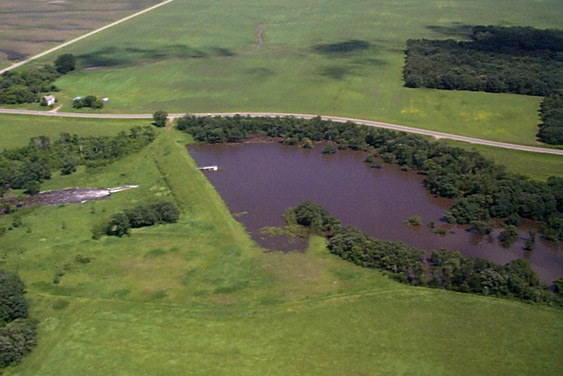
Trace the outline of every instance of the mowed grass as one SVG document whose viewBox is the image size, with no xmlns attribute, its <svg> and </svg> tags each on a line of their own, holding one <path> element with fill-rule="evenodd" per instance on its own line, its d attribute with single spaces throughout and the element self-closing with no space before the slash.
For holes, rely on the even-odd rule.
<svg viewBox="0 0 563 376">
<path fill-rule="evenodd" d="M 409 38 L 462 38 L 460 25 L 529 25 L 541 28 L 560 27 L 563 7 L 560 1 L 503 0 L 492 2 L 481 0 L 443 2 L 436 0 L 390 2 L 358 0 L 346 1 L 312 0 L 266 1 L 246 0 L 230 2 L 228 7 L 216 0 L 177 0 L 167 5 L 61 51 L 78 55 L 84 69 L 61 78 L 57 83 L 64 91 L 59 95 L 65 110 L 71 110 L 70 101 L 74 96 L 91 94 L 111 97 L 105 112 L 151 112 L 162 108 L 170 112 L 264 111 L 337 115 L 386 121 L 422 128 L 494 140 L 536 145 L 539 98 L 514 95 L 403 88 L 402 76 L 405 44 Z M 257 51 L 259 30 L 263 30 L 264 45 Z M 54 55 L 43 62 L 53 62 Z"/>
<path fill-rule="evenodd" d="M 110 22 L 126 16 L 158 2 L 158 0 L 137 0 L 133 1 L 119 0 L 104 0 L 90 1 L 84 0 L 62 1 L 36 1 L 2 0 L 2 8 L 0 14 L 0 33 L 2 37 L 0 41 L 0 68 L 7 66 L 14 62 L 88 32 Z"/>
<path fill-rule="evenodd" d="M 126 131 L 135 126 L 149 125 L 152 120 L 82 119 L 34 116 L 10 115 L 0 114 L 0 150 L 12 148 L 26 145 L 31 137 L 43 136 L 47 136 L 52 140 L 57 139 L 61 133 L 77 134 L 81 136 L 111 136 L 115 135 L 121 131 Z"/>
<path fill-rule="evenodd" d="M 140 152 L 95 172 L 79 171 L 73 175 L 51 179 L 43 188 L 53 189 L 71 186 L 96 187 L 137 184 L 141 187 L 112 195 L 109 199 L 81 204 L 26 209 L 22 226 L 9 230 L 0 240 L 0 267 L 18 272 L 27 284 L 33 317 L 39 320 L 39 346 L 20 365 L 5 372 L 9 375 L 142 375 L 214 375 L 297 374 L 301 375 L 404 374 L 431 375 L 519 374 L 560 375 L 563 369 L 560 352 L 563 341 L 563 314 L 561 310 L 504 300 L 405 286 L 389 279 L 376 271 L 360 268 L 329 254 L 324 239 L 312 237 L 308 251 L 291 253 L 265 252 L 253 243 L 241 225 L 233 219 L 222 200 L 185 151 L 186 136 L 163 130 L 155 142 Z M 176 224 L 134 230 L 130 237 L 91 239 L 89 230 L 93 225 L 126 207 L 158 198 L 174 201 L 182 210 L 181 220 Z M 0 226 L 10 227 L 12 216 L 0 217 Z M 92 258 L 89 264 L 77 262 L 76 255 Z M 53 282 L 56 272 L 63 272 L 59 285 Z"/>
</svg>

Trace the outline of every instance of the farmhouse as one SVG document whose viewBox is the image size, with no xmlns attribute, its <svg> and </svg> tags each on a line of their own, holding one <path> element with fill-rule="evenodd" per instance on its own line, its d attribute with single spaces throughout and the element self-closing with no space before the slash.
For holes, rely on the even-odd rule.
<svg viewBox="0 0 563 376">
<path fill-rule="evenodd" d="M 44 100 L 47 106 L 51 106 L 55 104 L 56 100 L 56 98 L 52 95 L 47 95 L 49 96 L 44 96 Z"/>
</svg>

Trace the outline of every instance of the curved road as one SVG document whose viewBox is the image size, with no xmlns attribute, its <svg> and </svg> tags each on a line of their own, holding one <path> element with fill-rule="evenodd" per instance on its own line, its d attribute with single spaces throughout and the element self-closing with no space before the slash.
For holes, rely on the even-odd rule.
<svg viewBox="0 0 563 376">
<path fill-rule="evenodd" d="M 438 139 L 448 139 L 475 144 L 502 148 L 523 151 L 559 155 L 563 155 L 563 149 L 553 149 L 498 142 L 428 130 L 375 121 L 333 116 L 320 116 L 324 120 L 328 120 L 341 123 L 350 121 L 355 123 L 373 127 L 381 128 L 434 137 Z M 54 112 L 48 112 L 28 110 L 6 109 L 0 109 L 0 114 L 26 115 L 77 118 L 112 119 L 152 119 L 152 114 L 104 114 L 82 113 Z M 240 112 L 238 113 L 197 113 L 191 114 L 197 116 L 232 116 L 237 115 L 255 117 L 292 117 L 306 119 L 312 119 L 318 115 L 286 113 L 269 113 Z M 177 113 L 168 115 L 174 118 L 184 116 L 184 113 Z"/>
<path fill-rule="evenodd" d="M 330 120 L 336 122 L 346 122 L 350 121 L 359 124 L 375 127 L 435 137 L 438 139 L 443 138 L 470 143 L 515 150 L 559 155 L 563 155 L 563 150 L 528 146 L 492 141 L 434 131 L 415 128 L 399 125 L 367 120 L 332 116 L 320 116 L 324 120 Z M 0 109 L 0 114 L 7 114 L 62 117 L 81 118 L 114 119 L 151 119 L 153 114 L 91 114 L 58 112 L 54 111 L 46 112 L 29 110 L 5 109 Z M 98 33 L 145 13 L 154 10 L 175 0 L 166 0 L 160 3 L 95 30 L 36 55 L 0 70 L 0 74 L 13 69 Z M 237 115 L 255 117 L 290 117 L 309 119 L 317 117 L 317 115 L 285 113 L 200 113 L 192 115 L 199 116 L 232 116 Z M 261 49 L 263 42 L 263 30 L 259 27 L 258 34 L 258 45 L 255 50 Z M 169 117 L 172 118 L 184 116 L 184 114 L 170 114 Z"/>
</svg>

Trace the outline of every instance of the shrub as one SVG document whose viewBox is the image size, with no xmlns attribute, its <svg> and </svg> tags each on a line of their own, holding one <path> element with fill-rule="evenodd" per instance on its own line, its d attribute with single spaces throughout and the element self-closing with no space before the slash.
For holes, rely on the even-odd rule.
<svg viewBox="0 0 563 376">
<path fill-rule="evenodd" d="M 164 127 L 166 124 L 168 113 L 164 111 L 160 110 L 158 111 L 156 111 L 153 115 L 153 120 L 154 120 L 153 124 L 157 127 Z"/>
<path fill-rule="evenodd" d="M 12 322 L 0 329 L 0 367 L 5 367 L 19 363 L 23 357 L 29 353 L 36 344 L 37 340 L 36 324 L 28 320 L 19 319 Z"/>
<path fill-rule="evenodd" d="M 331 236 L 340 230 L 341 225 L 340 221 L 333 217 L 321 206 L 308 201 L 307 201 L 294 208 L 289 209 L 283 217 L 287 220 L 294 220 L 296 224 L 309 228 L 311 231 Z M 292 224 L 290 221 L 288 224 Z"/>
<path fill-rule="evenodd" d="M 25 292 L 25 287 L 20 278 L 16 274 L 0 270 L 0 323 L 6 323 L 19 318 L 26 318 L 28 315 L 28 305 L 23 295 Z"/>
<path fill-rule="evenodd" d="M 58 56 L 54 63 L 56 69 L 58 73 L 63 74 L 65 74 L 76 69 L 76 59 L 74 55 L 70 54 L 64 54 Z"/>
<path fill-rule="evenodd" d="M 406 225 L 409 226 L 414 227 L 418 227 L 422 225 L 422 218 L 418 215 L 412 215 L 412 216 L 408 218 L 405 222 Z"/>
<path fill-rule="evenodd" d="M 502 245 L 507 248 L 518 238 L 518 232 L 515 226 L 513 225 L 509 225 L 500 233 L 498 238 Z"/>
<path fill-rule="evenodd" d="M 122 213 L 117 213 L 112 215 L 106 229 L 106 234 L 114 236 L 121 237 L 124 235 L 129 235 L 130 230 L 131 226 L 128 218 L 126 214 Z"/>
<path fill-rule="evenodd" d="M 73 100 L 72 107 L 78 109 L 82 108 L 87 107 L 95 109 L 99 109 L 103 108 L 104 104 L 102 100 L 92 95 L 88 95 L 88 96 L 78 99 Z"/>
<path fill-rule="evenodd" d="M 175 223 L 179 218 L 179 210 L 171 203 L 166 201 L 162 201 L 151 204 L 137 206 L 120 213 L 114 214 L 107 225 L 105 233 L 108 235 L 119 236 L 128 235 L 131 228 L 137 228 L 150 226 L 158 224 Z"/>
<path fill-rule="evenodd" d="M 323 154 L 334 154 L 337 152 L 337 148 L 335 147 L 333 143 L 329 143 L 323 148 L 322 153 Z"/>
</svg>

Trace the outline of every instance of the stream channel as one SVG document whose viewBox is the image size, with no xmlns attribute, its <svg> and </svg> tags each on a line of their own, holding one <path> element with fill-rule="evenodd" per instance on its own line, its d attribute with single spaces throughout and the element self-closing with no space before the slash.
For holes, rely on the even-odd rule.
<svg viewBox="0 0 563 376">
<path fill-rule="evenodd" d="M 378 239 L 403 242 L 411 246 L 427 251 L 443 248 L 456 250 L 466 255 L 480 257 L 502 264 L 517 258 L 528 258 L 542 282 L 550 282 L 563 275 L 563 249 L 555 243 L 544 241 L 538 233 L 534 251 L 524 251 L 524 246 L 531 224 L 524 222 L 519 228 L 520 238 L 508 249 L 501 246 L 497 239 L 501 229 L 496 229 L 491 235 L 479 235 L 466 231 L 464 227 L 445 223 L 442 218 L 444 213 L 455 201 L 433 196 L 424 188 L 422 176 L 413 171 L 405 172 L 395 165 L 385 163 L 382 169 L 371 168 L 369 164 L 363 163 L 365 153 L 348 150 L 340 150 L 334 155 L 322 155 L 323 145 L 316 144 L 314 149 L 306 149 L 258 140 L 240 144 L 202 144 L 190 145 L 188 149 L 198 166 L 218 165 L 219 172 L 204 172 L 225 202 L 236 219 L 243 224 L 257 243 L 268 249 L 285 250 L 304 249 L 307 245 L 304 241 L 292 242 L 284 237 L 265 237 L 259 230 L 264 227 L 285 225 L 282 216 L 286 209 L 308 200 L 321 205 L 346 226 L 351 225 Z M 423 225 L 417 228 L 408 227 L 403 223 L 414 214 L 421 216 Z M 433 221 L 437 227 L 448 230 L 446 235 L 438 235 L 428 225 Z"/>
</svg>

